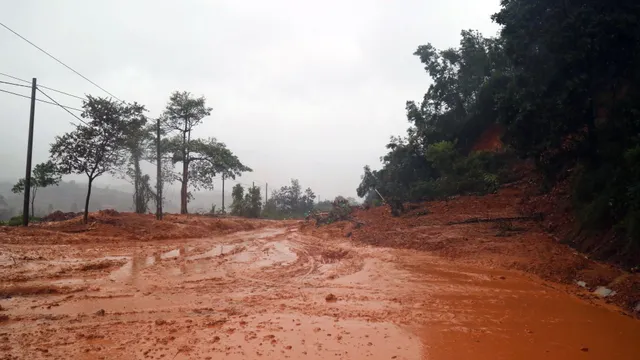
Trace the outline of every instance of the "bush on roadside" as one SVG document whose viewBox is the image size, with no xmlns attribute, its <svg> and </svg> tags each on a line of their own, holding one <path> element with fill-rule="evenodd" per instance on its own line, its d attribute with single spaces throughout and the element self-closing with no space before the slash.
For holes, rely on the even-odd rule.
<svg viewBox="0 0 640 360">
<path fill-rule="evenodd" d="M 18 226 L 22 225 L 23 219 L 22 215 L 17 215 L 4 222 L 0 222 L 0 226 Z M 37 223 L 41 221 L 41 218 L 37 217 L 30 217 L 30 223 Z"/>
</svg>

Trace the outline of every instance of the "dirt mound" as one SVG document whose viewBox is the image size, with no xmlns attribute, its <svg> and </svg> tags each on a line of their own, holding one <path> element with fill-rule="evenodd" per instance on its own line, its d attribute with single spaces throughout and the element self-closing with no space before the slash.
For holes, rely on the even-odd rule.
<svg viewBox="0 0 640 360">
<path fill-rule="evenodd" d="M 100 214 L 102 216 L 119 216 L 120 214 L 119 212 L 113 209 L 103 209 L 105 210 L 101 210 L 97 213 Z"/>
<path fill-rule="evenodd" d="M 88 224 L 84 224 L 81 217 L 74 217 L 68 220 L 35 224 L 27 228 L 17 227 L 12 228 L 4 227 L 0 228 L 2 236 L 2 243 L 58 244 L 103 241 L 127 241 L 131 240 L 144 241 L 168 239 L 179 239 L 207 237 L 216 234 L 226 234 L 239 231 L 252 230 L 267 226 L 274 226 L 273 222 L 268 221 L 229 217 L 225 218 L 216 218 L 194 215 L 166 215 L 163 221 L 156 220 L 155 216 L 150 214 L 120 213 L 114 210 L 106 210 L 88 214 Z"/>
<path fill-rule="evenodd" d="M 63 212 L 59 210 L 58 210 L 42 218 L 41 222 L 56 222 L 70 220 L 82 215 L 82 213 L 67 212 Z"/>
<path fill-rule="evenodd" d="M 356 211 L 351 216 L 363 225 L 359 227 L 350 226 L 348 222 L 340 222 L 318 228 L 307 226 L 301 229 L 322 237 L 346 232 L 353 241 L 376 246 L 411 249 L 426 251 L 443 257 L 478 265 L 522 270 L 556 282 L 573 283 L 578 280 L 586 282 L 590 287 L 605 286 L 616 291 L 617 295 L 609 300 L 629 309 L 640 301 L 640 274 L 629 274 L 614 266 L 593 261 L 548 234 L 545 229 L 556 227 L 561 228 L 566 225 L 563 216 L 569 210 L 553 208 L 554 215 L 540 222 L 529 219 L 520 210 L 529 206 L 529 212 L 551 211 L 535 202 L 529 203 L 525 195 L 531 186 L 524 180 L 502 189 L 496 194 L 484 196 L 461 196 L 445 201 L 427 202 L 413 206 L 412 210 L 399 217 L 392 217 L 388 206 Z M 551 197 L 559 197 L 552 192 Z"/>
</svg>

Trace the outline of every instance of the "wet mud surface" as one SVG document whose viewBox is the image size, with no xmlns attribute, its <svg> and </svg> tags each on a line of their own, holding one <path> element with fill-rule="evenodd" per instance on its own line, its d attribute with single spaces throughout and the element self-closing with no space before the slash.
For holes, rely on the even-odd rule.
<svg viewBox="0 0 640 360">
<path fill-rule="evenodd" d="M 15 241 L 0 244 L 0 359 L 311 359 L 637 359 L 640 352 L 640 322 L 603 303 L 586 302 L 559 285 L 518 272 L 459 262 L 423 251 L 368 246 L 326 233 L 322 236 L 301 231 L 296 223 L 279 224 L 186 240 L 169 239 L 144 241 L 130 240 L 32 245 Z"/>
</svg>

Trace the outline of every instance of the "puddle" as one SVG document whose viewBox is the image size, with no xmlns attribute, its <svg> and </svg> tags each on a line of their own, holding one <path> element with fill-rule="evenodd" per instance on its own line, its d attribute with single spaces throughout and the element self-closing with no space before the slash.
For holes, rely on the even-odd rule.
<svg viewBox="0 0 640 360">
<path fill-rule="evenodd" d="M 160 258 L 164 260 L 167 259 L 176 258 L 181 256 L 185 256 L 187 250 L 191 250 L 192 249 L 187 249 L 184 247 L 180 247 L 180 248 L 169 251 L 164 253 L 160 255 Z"/>
<path fill-rule="evenodd" d="M 297 254 L 292 249 L 292 244 L 285 240 L 286 241 L 271 242 L 260 246 L 248 248 L 248 249 L 233 256 L 231 260 L 237 263 L 248 263 L 248 266 L 262 268 L 272 266 L 277 264 L 282 265 L 289 265 L 297 260 Z"/>
<path fill-rule="evenodd" d="M 234 252 L 238 248 L 242 246 L 242 244 L 221 244 L 216 246 L 210 250 L 204 253 L 187 257 L 187 260 L 196 260 L 215 257 L 222 256 Z"/>
<path fill-rule="evenodd" d="M 125 281 L 130 280 L 133 282 L 135 281 L 138 275 L 141 270 L 155 264 L 160 256 L 135 256 L 131 259 L 121 267 L 114 271 L 109 275 L 109 279 L 113 281 Z"/>
</svg>

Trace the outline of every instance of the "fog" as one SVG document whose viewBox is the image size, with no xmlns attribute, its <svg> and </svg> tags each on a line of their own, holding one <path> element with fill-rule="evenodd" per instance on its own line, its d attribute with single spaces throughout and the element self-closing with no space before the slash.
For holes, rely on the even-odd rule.
<svg viewBox="0 0 640 360">
<path fill-rule="evenodd" d="M 418 45 L 430 42 L 437 48 L 456 47 L 462 28 L 478 29 L 487 36 L 494 35 L 499 28 L 490 21 L 490 14 L 498 10 L 499 0 L 403 1 L 329 1 L 315 2 L 287 0 L 273 1 L 123 1 L 4 1 L 0 21 L 38 45 L 121 99 L 146 104 L 150 116 L 160 115 L 172 91 L 185 90 L 206 97 L 214 112 L 193 133 L 198 137 L 215 137 L 226 144 L 254 172 L 245 174 L 239 181 L 276 189 L 296 177 L 304 187 L 311 187 L 322 199 L 337 195 L 354 196 L 364 164 L 377 168 L 388 136 L 403 134 L 408 125 L 404 112 L 405 101 L 420 99 L 428 88 L 429 80 L 418 58 L 412 55 Z M 0 59 L 0 72 L 28 80 L 35 76 L 41 84 L 78 95 L 108 95 L 5 29 L 0 27 L 0 39 L 3 55 Z M 29 100 L 0 92 L 0 123 L 2 130 L 0 179 L 9 181 L 24 176 Z M 49 146 L 55 136 L 71 130 L 73 117 L 58 107 L 38 102 L 35 123 L 34 164 L 47 160 Z M 127 187 L 124 181 L 105 176 L 97 179 L 97 186 Z M 81 100 L 51 92 L 56 100 L 68 106 L 81 107 Z M 1 89 L 28 95 L 30 89 L 0 84 Z M 82 177 L 68 176 L 65 180 L 87 181 Z M 14 81 L 1 75 L 1 81 Z"/>
</svg>

